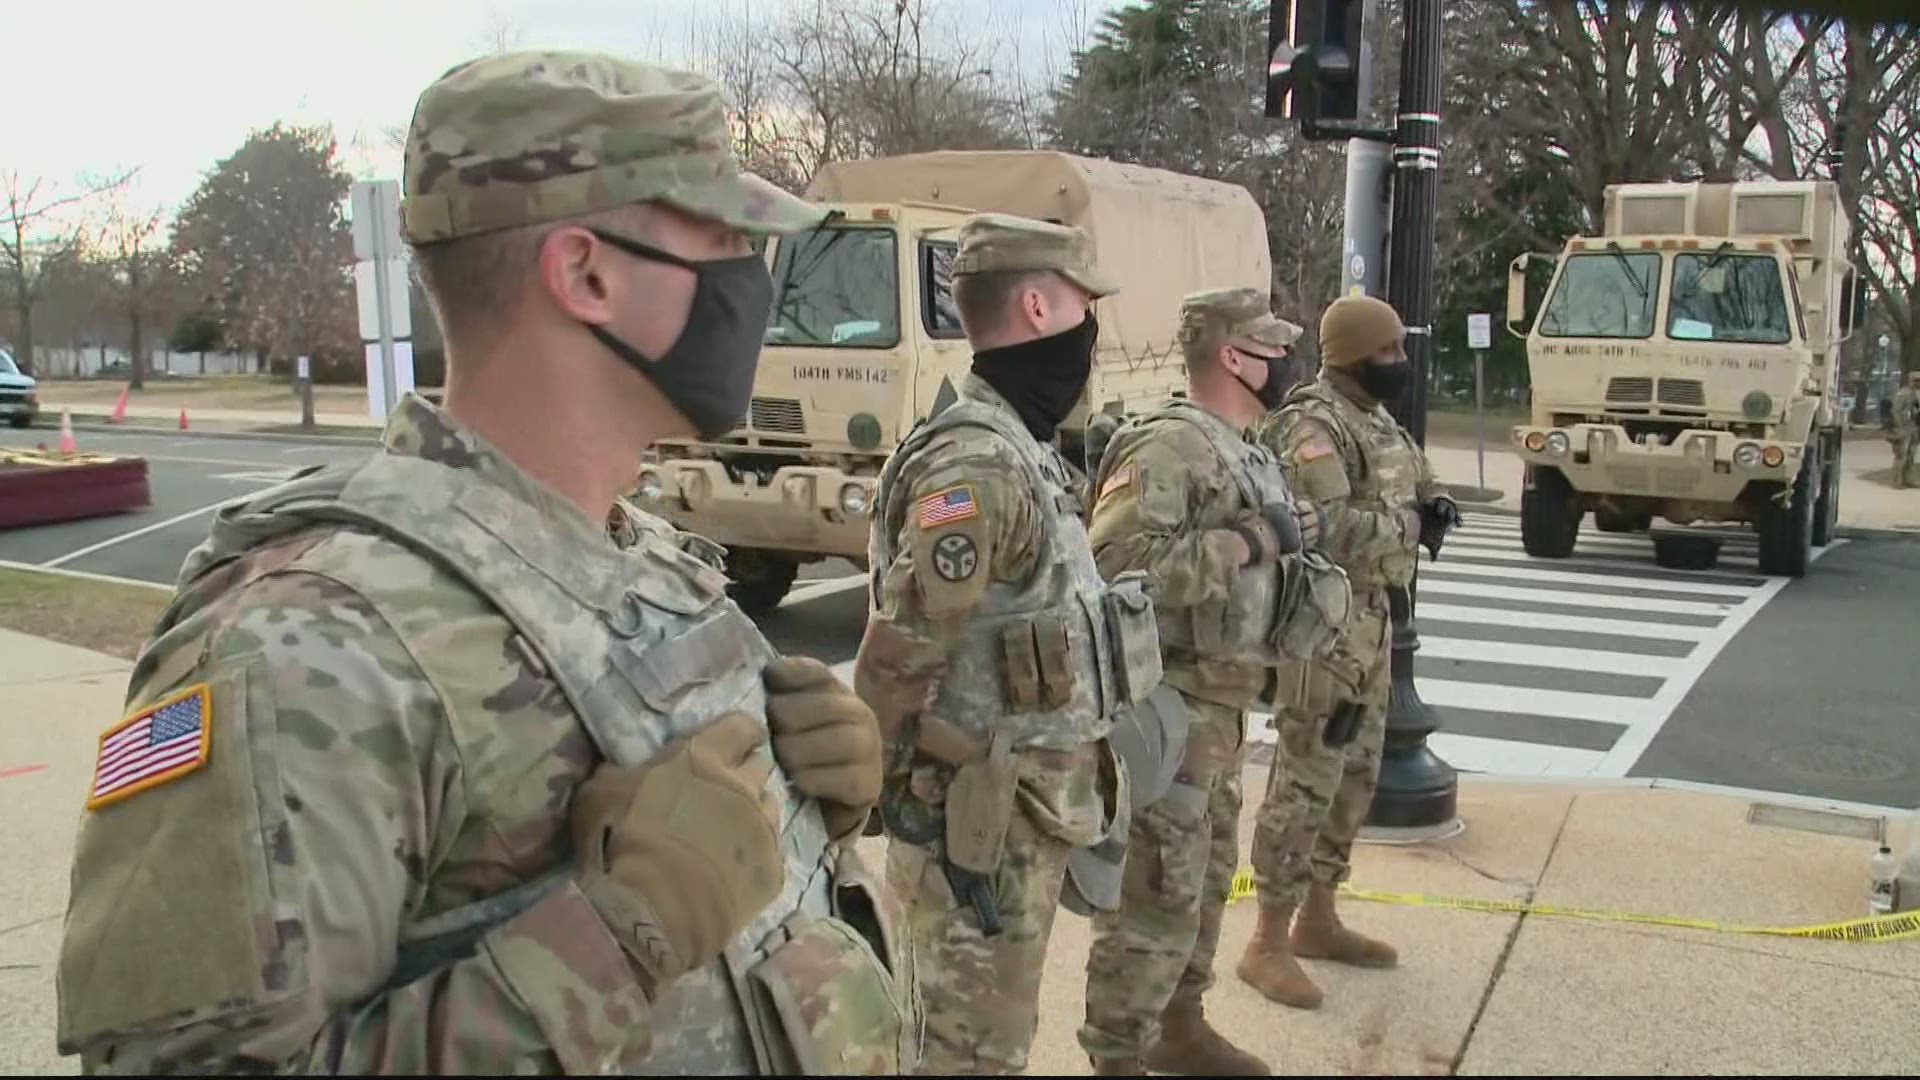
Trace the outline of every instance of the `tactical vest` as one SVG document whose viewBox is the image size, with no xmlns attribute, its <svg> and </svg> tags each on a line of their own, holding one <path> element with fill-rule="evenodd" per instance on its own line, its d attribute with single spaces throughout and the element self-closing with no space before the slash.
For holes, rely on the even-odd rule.
<svg viewBox="0 0 1920 1080">
<path fill-rule="evenodd" d="M 1319 420 L 1331 431 L 1350 486 L 1349 504 L 1356 509 L 1377 513 L 1395 513 L 1415 502 L 1421 474 L 1420 455 L 1410 436 L 1398 423 L 1378 424 L 1375 419 L 1333 387 L 1319 381 L 1295 388 L 1282 411 Z M 1365 561 L 1338 559 L 1357 594 L 1408 584 L 1414 574 L 1416 551 L 1412 549 Z"/>
<path fill-rule="evenodd" d="M 637 766 L 731 710 L 766 717 L 762 669 L 776 654 L 755 626 L 724 594 L 725 577 L 660 534 L 640 536 L 632 548 L 571 543 L 532 507 L 473 473 L 414 457 L 379 453 L 357 467 L 306 473 L 218 516 L 211 538 L 190 556 L 181 573 L 181 586 L 276 536 L 324 522 L 388 537 L 453 574 L 497 608 L 539 656 L 607 762 Z M 641 1071 L 660 1074 L 846 1072 L 853 1061 L 909 1067 L 906 993 L 888 973 L 898 956 L 877 895 L 841 873 L 817 804 L 794 791 L 777 765 L 768 783 L 778 788 L 786 885 L 782 895 L 742 930 L 719 959 L 676 980 L 650 1008 L 655 1047 Z M 396 964 L 401 973 L 430 968 L 565 880 L 567 867 L 467 907 L 406 921 Z M 900 1027 L 861 1046 L 810 1029 L 808 1010 L 834 1008 L 849 994 Z"/>
<path fill-rule="evenodd" d="M 869 547 L 872 595 L 878 604 L 884 575 L 894 558 L 900 468 L 935 437 L 963 426 L 985 428 L 1012 449 L 1039 504 L 1040 539 L 1034 569 L 1024 586 L 992 581 L 950 655 L 928 706 L 935 715 L 987 741 L 997 732 L 1009 734 L 1013 748 L 1069 749 L 1106 737 L 1116 709 L 1142 700 L 1161 680 L 1160 646 L 1151 601 L 1144 590 L 1144 574 L 1124 575 L 1111 584 L 1103 580 L 1092 556 L 1079 501 L 1072 493 L 1066 465 L 1051 448 L 1043 448 L 1016 419 L 986 403 L 962 398 L 917 427 L 891 455 L 879 483 Z"/>
</svg>

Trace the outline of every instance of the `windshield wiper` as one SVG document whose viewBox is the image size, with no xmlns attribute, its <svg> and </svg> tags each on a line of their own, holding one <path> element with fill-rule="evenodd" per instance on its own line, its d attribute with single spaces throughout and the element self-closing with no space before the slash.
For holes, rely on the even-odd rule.
<svg viewBox="0 0 1920 1080">
<path fill-rule="evenodd" d="M 1708 258 L 1703 270 L 1710 270 L 1719 264 L 1726 256 L 1734 245 L 1732 240 L 1726 240 L 1717 246 Z"/>
<path fill-rule="evenodd" d="M 1632 264 L 1619 244 L 1615 241 L 1609 240 L 1606 246 L 1607 250 L 1619 261 L 1623 272 L 1632 284 L 1640 300 L 1644 301 L 1648 299 L 1647 287 L 1633 270 Z"/>
</svg>

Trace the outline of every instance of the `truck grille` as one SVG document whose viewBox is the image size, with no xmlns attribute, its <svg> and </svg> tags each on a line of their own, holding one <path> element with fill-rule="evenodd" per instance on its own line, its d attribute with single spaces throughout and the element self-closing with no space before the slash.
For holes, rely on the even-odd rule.
<svg viewBox="0 0 1920 1080">
<path fill-rule="evenodd" d="M 1662 404 L 1696 407 L 1704 407 L 1705 402 L 1703 386 L 1701 380 L 1664 378 L 1659 380 L 1659 399 Z"/>
<path fill-rule="evenodd" d="M 0 403 L 12 404 L 24 402 L 27 397 L 27 391 L 14 389 L 0 389 Z"/>
<path fill-rule="evenodd" d="M 1615 377 L 1609 381 L 1606 392 L 1606 400 L 1610 402 L 1637 403 L 1651 402 L 1652 396 L 1652 379 L 1647 377 Z"/>
<path fill-rule="evenodd" d="M 750 413 L 750 425 L 754 430 L 795 434 L 804 434 L 805 428 L 801 403 L 795 399 L 756 397 L 751 400 Z"/>
</svg>

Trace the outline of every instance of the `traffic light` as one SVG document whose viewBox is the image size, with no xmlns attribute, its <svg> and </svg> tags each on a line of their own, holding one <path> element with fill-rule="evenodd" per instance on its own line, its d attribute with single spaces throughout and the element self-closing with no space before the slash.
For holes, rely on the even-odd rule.
<svg viewBox="0 0 1920 1080">
<path fill-rule="evenodd" d="M 1372 63 L 1371 48 L 1365 37 L 1365 22 L 1374 0 L 1270 0 L 1269 62 L 1265 117 L 1299 119 L 1310 129 L 1319 120 L 1358 120 L 1362 104 L 1370 98 Z"/>
</svg>

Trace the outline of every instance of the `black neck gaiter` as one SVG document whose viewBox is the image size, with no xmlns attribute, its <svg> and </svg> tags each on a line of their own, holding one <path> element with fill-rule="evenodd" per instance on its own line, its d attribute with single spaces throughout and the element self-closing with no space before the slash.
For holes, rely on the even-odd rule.
<svg viewBox="0 0 1920 1080">
<path fill-rule="evenodd" d="M 1090 374 L 1094 347 L 1098 334 L 1098 323 L 1091 311 L 1081 324 L 1052 336 L 975 353 L 971 370 L 1007 400 L 1037 441 L 1050 442 L 1061 421 L 1073 410 L 1084 390 Z"/>
</svg>

